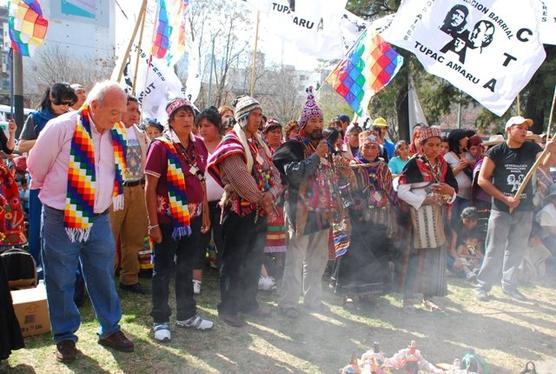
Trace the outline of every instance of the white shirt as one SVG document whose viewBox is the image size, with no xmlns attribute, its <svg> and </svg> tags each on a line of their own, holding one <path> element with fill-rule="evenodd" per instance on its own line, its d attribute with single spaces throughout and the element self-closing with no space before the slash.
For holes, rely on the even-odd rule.
<svg viewBox="0 0 556 374">
<path fill-rule="evenodd" d="M 460 171 L 455 177 L 458 184 L 458 196 L 465 199 L 471 199 L 472 195 L 472 181 L 470 177 L 466 175 L 464 171 Z M 446 161 L 452 169 L 452 170 L 459 165 L 460 159 L 453 152 L 449 152 L 444 155 L 445 162 Z M 463 154 L 463 158 L 469 161 L 473 161 L 472 157 L 466 152 Z"/>
</svg>

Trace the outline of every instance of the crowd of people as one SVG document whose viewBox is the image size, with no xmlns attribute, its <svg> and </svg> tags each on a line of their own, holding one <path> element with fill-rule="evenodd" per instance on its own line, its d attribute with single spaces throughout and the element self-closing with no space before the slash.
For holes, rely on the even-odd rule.
<svg viewBox="0 0 556 374">
<path fill-rule="evenodd" d="M 170 281 L 175 285 L 175 327 L 202 330 L 214 328 L 214 322 L 198 313 L 194 296 L 202 292 L 203 271 L 208 259 L 219 268 L 220 301 L 216 308 L 221 322 L 240 329 L 248 317 L 269 318 L 274 311 L 257 301 L 258 290 L 278 290 L 278 314 L 294 319 L 304 312 L 322 312 L 328 308 L 323 302 L 323 278 L 346 308 L 371 304 L 381 295 L 398 290 L 403 296 L 403 308 L 412 309 L 418 303 L 431 312 L 441 309 L 435 299 L 447 295 L 447 275 L 452 274 L 475 282 L 477 300 L 488 301 L 491 286 L 501 283 L 504 294 L 517 300 L 527 299 L 517 288 L 519 279 L 544 276 L 544 262 L 556 249 L 556 186 L 549 168 L 556 160 L 556 144 L 532 137 L 528 130 L 533 121 L 519 116 L 508 119 L 504 133 L 485 139 L 472 130 L 456 129 L 448 132 L 421 123 L 413 127 L 411 142 L 391 140 L 388 121 L 381 117 L 361 123 L 342 113 L 325 126 L 324 116 L 310 89 L 300 117 L 285 124 L 266 116 L 260 103 L 251 96 L 240 96 L 229 106 L 199 110 L 184 97 L 166 102 L 167 123 L 141 118 L 141 103 L 112 81 L 97 83 L 88 94 L 81 85 L 57 83 L 48 88 L 37 110 L 29 115 L 16 142 L 16 124 L 11 120 L 7 137 L 0 130 L 0 148 L 7 156 L 0 163 L 0 247 L 27 245 L 44 279 L 57 360 L 68 363 L 75 359 L 81 306 L 86 288 L 100 326 L 98 344 L 129 353 L 135 346 L 119 328 L 122 313 L 118 291 L 151 296 L 152 337 L 161 342 L 172 340 Z M 140 283 L 140 253 L 146 246 L 152 253 L 152 278 L 149 288 Z M 530 184 L 520 186 L 538 157 L 543 159 Z"/>
</svg>

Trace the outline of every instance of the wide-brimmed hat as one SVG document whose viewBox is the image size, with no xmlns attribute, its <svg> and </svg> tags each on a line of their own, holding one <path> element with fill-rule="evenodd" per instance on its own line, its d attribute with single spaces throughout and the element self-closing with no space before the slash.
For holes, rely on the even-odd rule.
<svg viewBox="0 0 556 374">
<path fill-rule="evenodd" d="M 511 117 L 506 123 L 505 126 L 505 130 L 507 130 L 513 126 L 516 125 L 525 124 L 529 127 L 533 124 L 533 120 L 531 119 L 525 118 L 521 116 L 513 116 L 515 117 Z"/>
<path fill-rule="evenodd" d="M 483 146 L 491 146 L 503 143 L 505 142 L 504 136 L 499 134 L 495 134 L 497 135 L 491 135 L 488 140 L 482 143 Z"/>
<path fill-rule="evenodd" d="M 527 131 L 526 136 L 526 140 L 531 140 L 538 143 L 542 143 L 543 141 L 543 139 L 541 135 L 536 134 L 531 131 Z"/>
</svg>

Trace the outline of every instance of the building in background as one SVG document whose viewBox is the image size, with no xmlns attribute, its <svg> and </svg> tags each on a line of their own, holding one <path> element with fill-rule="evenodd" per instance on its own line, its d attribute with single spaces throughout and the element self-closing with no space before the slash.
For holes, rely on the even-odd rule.
<svg viewBox="0 0 556 374">
<path fill-rule="evenodd" d="M 8 28 L 8 7 L 0 7 L 0 68 L 1 66 L 0 75 L 0 104 L 10 105 L 10 69 L 9 58 L 10 42 Z"/>
<path fill-rule="evenodd" d="M 49 22 L 48 30 L 43 47 L 57 46 L 73 57 L 90 59 L 91 63 L 97 63 L 107 59 L 113 60 L 115 52 L 115 0 L 43 0 L 41 4 L 45 17 Z"/>
<path fill-rule="evenodd" d="M 44 16 L 49 22 L 48 29 L 44 43 L 37 49 L 32 57 L 24 57 L 23 61 L 24 77 L 24 93 L 26 104 L 32 107 L 36 106 L 40 97 L 46 86 L 58 81 L 66 81 L 70 83 L 81 83 L 89 87 L 96 80 L 109 78 L 114 65 L 115 55 L 115 16 L 116 6 L 114 0 L 41 0 L 41 6 Z"/>
</svg>

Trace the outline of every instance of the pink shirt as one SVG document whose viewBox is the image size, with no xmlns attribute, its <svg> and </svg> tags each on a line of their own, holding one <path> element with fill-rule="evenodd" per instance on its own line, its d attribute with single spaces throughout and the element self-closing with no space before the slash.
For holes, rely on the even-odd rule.
<svg viewBox="0 0 556 374">
<path fill-rule="evenodd" d="M 74 133 L 78 115 L 77 112 L 71 112 L 50 120 L 40 134 L 28 157 L 27 166 L 32 178 L 31 189 L 40 189 L 39 198 L 43 204 L 55 209 L 64 210 L 67 191 L 67 176 L 71 141 Z M 94 213 L 101 213 L 108 209 L 112 203 L 112 195 L 115 171 L 115 163 L 111 135 L 110 131 L 106 130 L 101 134 L 97 130 L 95 126 L 91 120 L 92 135 L 94 147 L 96 175 Z"/>
</svg>

